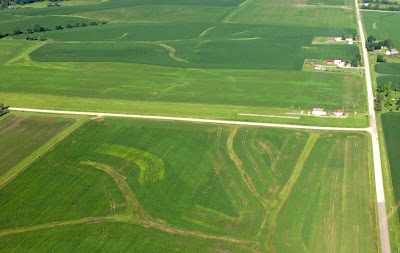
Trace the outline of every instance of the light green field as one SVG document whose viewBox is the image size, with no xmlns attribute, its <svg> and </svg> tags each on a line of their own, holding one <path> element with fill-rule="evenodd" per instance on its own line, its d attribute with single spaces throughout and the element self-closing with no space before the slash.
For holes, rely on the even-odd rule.
<svg viewBox="0 0 400 253">
<path fill-rule="evenodd" d="M 400 48 L 400 38 L 399 27 L 398 25 L 400 21 L 400 13 L 396 13 L 390 12 L 388 13 L 382 12 L 362 11 L 362 16 L 366 32 L 367 32 L 368 36 L 371 35 L 375 37 L 379 40 L 392 39 L 393 43 L 396 48 Z"/>
<path fill-rule="evenodd" d="M 305 132 L 298 132 L 279 129 L 236 127 L 154 121 L 143 121 L 119 119 L 99 119 L 90 121 L 70 135 L 54 149 L 32 165 L 14 180 L 0 189 L 0 203 L 3 208 L 0 217 L 0 241 L 4 251 L 16 248 L 11 242 L 23 238 L 27 245 L 39 251 L 54 247 L 79 248 L 96 247 L 112 247 L 112 251 L 121 251 L 134 247 L 142 250 L 163 248 L 168 251 L 196 247 L 199 252 L 209 249 L 231 249 L 231 251 L 292 252 L 294 248 L 301 252 L 337 252 L 339 246 L 343 251 L 375 252 L 376 247 L 374 216 L 367 155 L 368 138 L 364 134 Z M 145 240 L 134 240 L 128 245 L 113 232 L 117 227 L 135 234 L 147 227 Z M 74 227 L 87 236 L 57 238 Z M 154 237 L 163 238 L 152 242 L 153 246 L 148 246 L 148 239 Z M 183 235 L 185 242 L 184 246 L 177 246 Z M 20 198 L 13 198 L 16 193 Z"/>
<path fill-rule="evenodd" d="M 288 1 L 271 0 L 267 1 L 259 0 L 253 0 L 246 4 L 233 15 L 227 16 L 226 21 L 240 23 L 262 23 L 269 24 L 292 25 L 320 27 L 326 27 L 326 29 L 334 31 L 334 29 L 355 28 L 356 26 L 354 11 L 352 8 L 333 8 L 321 6 L 307 6 L 305 1 L 296 0 Z"/>
<path fill-rule="evenodd" d="M 75 121 L 73 119 L 52 117 L 20 115 L 7 115 L 1 117 L 7 117 L 0 121 L 0 138 L 1 142 L 0 147 L 0 177 L 3 175 L 15 166 L 22 160 L 47 142 L 58 133 L 65 129 Z"/>
</svg>

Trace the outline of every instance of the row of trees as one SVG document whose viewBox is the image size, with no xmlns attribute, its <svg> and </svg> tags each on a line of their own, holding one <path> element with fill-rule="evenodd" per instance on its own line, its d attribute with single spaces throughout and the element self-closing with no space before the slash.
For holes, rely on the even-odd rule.
<svg viewBox="0 0 400 253">
<path fill-rule="evenodd" d="M 388 6 L 376 4 L 374 5 L 371 4 L 366 6 L 364 5 L 361 6 L 361 9 L 372 10 L 391 11 L 400 11 L 400 6 Z"/>
<path fill-rule="evenodd" d="M 57 25 L 53 28 L 45 27 L 38 24 L 36 24 L 32 27 L 29 27 L 24 30 L 21 29 L 17 27 L 13 28 L 13 31 L 8 33 L 0 33 L 0 39 L 6 37 L 18 35 L 25 34 L 29 35 L 30 34 L 49 31 L 56 30 L 61 30 L 65 28 L 69 29 L 72 28 L 80 27 L 93 26 L 102 24 L 106 24 L 109 22 L 105 21 L 100 22 L 92 21 L 88 22 L 86 21 L 82 21 L 74 24 L 67 24 L 66 26 L 58 25 Z"/>
<path fill-rule="evenodd" d="M 398 5 L 399 3 L 398 1 L 382 0 L 364 0 L 363 3 L 368 3 L 373 4 L 371 3 L 377 4 L 392 5 Z"/>
<path fill-rule="evenodd" d="M 391 39 L 387 39 L 382 41 L 378 41 L 374 36 L 369 36 L 367 39 L 366 43 L 366 47 L 368 51 L 373 51 L 381 49 L 382 47 L 386 47 L 391 50 L 391 49 L 395 48 L 394 47 L 393 43 Z"/>
<path fill-rule="evenodd" d="M 0 8 L 3 9 L 7 9 L 9 6 L 14 5 L 24 5 L 33 3 L 38 2 L 42 2 L 46 0 L 0 0 Z M 56 3 L 61 2 L 65 0 L 47 0 L 51 2 L 53 2 L 48 5 L 49 7 L 56 6 L 60 6 L 57 4 L 53 4 Z M 64 1 L 68 1 L 70 0 L 66 0 Z"/>
<path fill-rule="evenodd" d="M 4 114 L 8 112 L 8 108 L 10 108 L 8 106 L 4 106 L 4 105 L 1 101 L 0 104 L 0 116 L 2 116 Z"/>
<path fill-rule="evenodd" d="M 375 103 L 375 109 L 376 111 L 380 111 L 385 108 L 391 110 L 391 107 L 396 106 L 396 111 L 400 110 L 400 98 L 393 99 L 393 91 L 398 92 L 400 91 L 398 85 L 394 85 L 390 82 L 386 82 L 388 83 L 382 83 L 377 85 Z"/>
</svg>

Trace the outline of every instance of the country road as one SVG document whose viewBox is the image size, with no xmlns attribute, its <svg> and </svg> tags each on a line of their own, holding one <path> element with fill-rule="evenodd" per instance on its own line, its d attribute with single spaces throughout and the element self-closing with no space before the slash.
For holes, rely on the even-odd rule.
<svg viewBox="0 0 400 253">
<path fill-rule="evenodd" d="M 382 253 L 391 253 L 387 216 L 382 173 L 381 160 L 381 156 L 380 152 L 378 134 L 376 122 L 376 117 L 374 109 L 373 96 L 373 88 L 371 78 L 370 68 L 367 49 L 365 44 L 366 40 L 363 27 L 360 10 L 358 4 L 358 0 L 355 0 L 356 11 L 358 27 L 362 44 L 363 59 L 365 68 L 365 75 L 367 92 L 368 104 L 368 110 L 370 123 L 371 135 L 373 154 L 374 174 L 375 178 L 376 194 L 378 210 L 381 247 Z"/>
<path fill-rule="evenodd" d="M 126 114 L 109 113 L 93 112 L 69 111 L 63 110 L 54 110 L 40 109 L 24 108 L 10 107 L 9 110 L 17 111 L 30 112 L 43 113 L 56 114 L 79 115 L 106 117 L 132 118 L 143 119 L 163 120 L 172 121 L 179 121 L 201 123 L 223 124 L 232 125 L 255 126 L 261 127 L 282 128 L 297 129 L 320 130 L 332 131 L 363 132 L 370 132 L 370 128 L 360 128 L 338 127 L 331 127 L 313 126 L 299 125 L 283 124 L 267 123 L 244 121 L 218 120 L 207 119 L 175 117 L 163 116 L 144 115 Z"/>
</svg>

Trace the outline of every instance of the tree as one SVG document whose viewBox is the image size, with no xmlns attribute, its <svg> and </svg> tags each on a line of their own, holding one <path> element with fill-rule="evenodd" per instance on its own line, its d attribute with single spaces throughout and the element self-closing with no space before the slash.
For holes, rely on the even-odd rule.
<svg viewBox="0 0 400 253">
<path fill-rule="evenodd" d="M 60 25 L 56 25 L 55 28 L 57 30 L 61 30 L 64 28 Z"/>
<path fill-rule="evenodd" d="M 376 38 L 372 36 L 370 36 L 367 38 L 367 42 L 371 42 L 376 41 Z"/>
<path fill-rule="evenodd" d="M 66 27 L 67 28 L 71 28 L 74 27 L 70 24 L 67 24 Z"/>
<path fill-rule="evenodd" d="M 385 60 L 383 55 L 378 55 L 377 58 L 377 62 L 380 63 L 384 63 L 387 61 Z"/>
<path fill-rule="evenodd" d="M 391 39 L 387 39 L 383 42 L 384 46 L 386 46 L 389 50 L 390 48 L 390 50 L 394 48 L 394 47 L 393 43 Z"/>
</svg>

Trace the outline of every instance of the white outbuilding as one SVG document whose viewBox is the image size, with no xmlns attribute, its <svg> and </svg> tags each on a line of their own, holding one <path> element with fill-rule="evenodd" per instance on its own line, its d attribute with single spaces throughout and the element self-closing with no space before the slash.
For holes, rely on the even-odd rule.
<svg viewBox="0 0 400 253">
<path fill-rule="evenodd" d="M 312 115 L 319 116 L 325 116 L 326 114 L 326 113 L 323 108 L 313 108 L 312 113 Z"/>
</svg>

